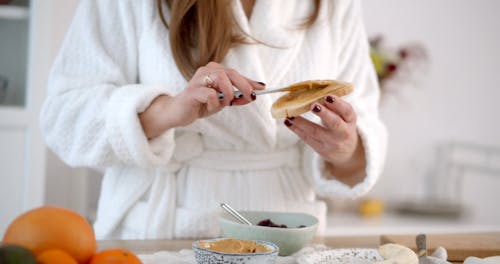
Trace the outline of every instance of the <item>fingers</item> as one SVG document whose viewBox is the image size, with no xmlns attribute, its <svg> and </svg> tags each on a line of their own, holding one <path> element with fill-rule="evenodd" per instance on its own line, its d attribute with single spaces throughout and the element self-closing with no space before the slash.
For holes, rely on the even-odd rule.
<svg viewBox="0 0 500 264">
<path fill-rule="evenodd" d="M 348 126 L 346 122 L 336 113 L 330 110 L 324 105 L 316 103 L 311 106 L 311 111 L 321 118 L 323 124 L 326 128 L 330 130 L 330 134 L 340 139 L 346 138 L 348 134 Z"/>
<path fill-rule="evenodd" d="M 222 92 L 223 97 L 219 99 L 225 104 L 223 105 L 230 105 L 230 104 L 234 97 L 233 90 L 232 82 L 231 81 L 224 70 L 215 70 L 217 71 L 212 71 L 208 76 L 212 79 L 214 83 L 213 88 Z"/>
<path fill-rule="evenodd" d="M 253 88 L 257 90 L 261 90 L 265 89 L 265 83 L 253 80 L 242 75 L 235 71 L 237 73 L 247 80 L 253 87 Z M 207 67 L 218 69 L 229 69 L 227 68 L 226 68 L 222 65 L 218 63 L 214 62 L 209 62 L 207 65 Z"/>
<path fill-rule="evenodd" d="M 301 117 L 285 120 L 285 125 L 299 136 L 304 142 L 312 147 L 321 155 L 325 157 L 331 156 L 332 151 L 338 151 L 343 149 L 343 145 L 351 140 L 352 136 L 356 134 L 355 123 L 348 123 L 337 113 L 331 110 L 325 105 L 328 104 L 332 104 L 332 102 L 326 102 L 324 104 L 314 103 L 311 107 L 311 111 L 319 117 L 323 121 L 321 126 Z M 354 112 L 350 113 L 346 110 L 347 117 L 355 121 L 356 117 Z M 353 109 L 349 107 L 333 107 L 337 110 Z"/>
<path fill-rule="evenodd" d="M 205 66 L 199 67 L 183 91 L 176 96 L 178 102 L 185 106 L 187 105 L 182 113 L 185 120 L 192 120 L 209 116 L 218 112 L 226 106 L 233 105 L 241 105 L 246 104 L 256 99 L 256 95 L 253 91 L 258 89 L 260 90 L 264 89 L 264 84 L 253 81 L 240 74 L 235 70 L 227 68 L 217 63 L 211 62 Z M 234 92 L 235 86 L 239 89 L 238 94 L 244 95 L 240 98 L 234 98 Z"/>
<path fill-rule="evenodd" d="M 208 112 L 212 112 L 216 111 L 221 108 L 223 106 L 221 101 L 219 100 L 217 92 L 215 89 L 214 89 L 201 88 L 196 90 L 194 94 L 196 100 L 201 103 L 206 104 L 206 109 Z"/>
<path fill-rule="evenodd" d="M 248 82 L 252 85 L 255 90 L 264 90 L 266 85 L 265 83 L 256 81 L 250 79 L 245 77 Z"/>
<path fill-rule="evenodd" d="M 262 90 L 266 87 L 264 83 L 254 81 L 245 77 L 233 69 L 227 68 L 215 62 L 210 62 L 205 66 L 198 68 L 190 82 L 190 87 L 200 89 L 207 89 L 214 90 L 221 104 L 219 105 L 212 102 L 213 108 L 216 109 L 223 106 L 234 105 L 243 105 L 253 101 L 256 99 L 256 95 L 253 90 Z M 205 93 L 207 92 L 201 92 L 197 101 L 207 103 L 212 101 L 206 98 L 213 98 Z M 235 88 L 239 90 L 242 96 L 236 98 L 234 92 Z M 207 109 L 210 113 L 208 105 L 207 105 Z"/>
<path fill-rule="evenodd" d="M 310 121 L 301 117 L 296 117 L 285 120 L 285 125 L 296 134 L 307 144 L 314 148 L 318 153 L 323 154 L 325 144 L 324 140 L 329 138 L 328 132 L 325 128 Z"/>
<path fill-rule="evenodd" d="M 356 120 L 356 115 L 351 105 L 347 102 L 339 97 L 332 94 L 333 95 L 329 95 L 324 98 L 324 105 L 330 110 L 335 113 L 342 118 L 345 122 L 350 123 L 354 123 Z"/>
<path fill-rule="evenodd" d="M 251 101 L 255 100 L 256 96 L 254 92 L 253 91 L 254 87 L 250 84 L 246 78 L 239 74 L 236 70 L 232 69 L 226 69 L 225 72 L 229 78 L 231 82 L 237 89 L 241 91 L 244 97 L 247 101 Z"/>
<path fill-rule="evenodd" d="M 220 64 L 213 62 L 207 64 L 205 71 L 212 75 L 214 69 L 218 77 L 223 72 L 229 80 L 232 86 L 240 90 L 247 102 L 250 102 L 256 99 L 256 95 L 252 90 L 262 90 L 265 88 L 265 84 L 261 82 L 254 81 L 242 75 L 234 69 L 224 67 Z M 231 93 L 227 94 L 221 89 L 222 92 L 224 92 L 224 97 L 230 96 L 232 99 L 234 96 L 233 92 L 233 87 L 229 87 L 231 88 Z M 240 98 L 234 98 L 233 104 L 244 104 L 244 100 L 237 100 Z M 225 79 L 222 75 L 220 78 Z"/>
</svg>

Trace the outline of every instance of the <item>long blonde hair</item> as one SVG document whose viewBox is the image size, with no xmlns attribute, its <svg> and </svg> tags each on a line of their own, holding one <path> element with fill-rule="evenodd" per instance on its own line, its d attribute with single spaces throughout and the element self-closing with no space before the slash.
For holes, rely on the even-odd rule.
<svg viewBox="0 0 500 264">
<path fill-rule="evenodd" d="M 211 61 L 220 62 L 224 59 L 230 48 L 235 45 L 248 43 L 247 39 L 243 31 L 236 22 L 231 5 L 232 0 L 157 0 L 157 5 L 161 20 L 165 27 L 169 29 L 169 36 L 172 53 L 177 66 L 184 77 L 188 80 L 192 77 L 196 69 L 206 64 Z M 314 9 L 310 16 L 298 26 L 302 27 L 309 27 L 315 22 L 319 14 L 320 0 L 314 0 Z M 170 20 L 166 22 L 162 7 L 163 1 L 166 1 L 167 5 L 170 10 Z"/>
</svg>

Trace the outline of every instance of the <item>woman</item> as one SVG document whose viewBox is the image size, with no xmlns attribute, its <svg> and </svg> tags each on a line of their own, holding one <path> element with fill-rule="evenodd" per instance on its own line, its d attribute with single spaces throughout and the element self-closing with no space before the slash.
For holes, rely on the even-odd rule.
<svg viewBox="0 0 500 264">
<path fill-rule="evenodd" d="M 356 197 L 365 193 L 373 186 L 381 170 L 386 146 L 386 132 L 378 116 L 378 87 L 371 63 L 358 0 L 319 1 L 289 0 L 257 1 L 182 1 L 86 0 L 81 3 L 50 76 L 49 91 L 42 113 L 42 128 L 47 144 L 67 163 L 73 166 L 87 166 L 105 169 L 95 228 L 97 238 L 141 239 L 146 238 L 213 237 L 218 235 L 217 217 L 219 202 L 226 202 L 241 210 L 303 211 L 320 218 L 320 231 L 324 229 L 326 206 L 317 196 Z M 353 83 L 356 91 L 344 99 L 333 96 L 325 97 L 325 104 L 315 104 L 306 116 L 276 121 L 270 114 L 270 107 L 279 95 L 263 95 L 256 98 L 254 91 L 270 87 L 280 87 L 309 79 L 336 79 Z M 234 98 L 233 86 L 244 94 L 243 98 Z"/>
</svg>

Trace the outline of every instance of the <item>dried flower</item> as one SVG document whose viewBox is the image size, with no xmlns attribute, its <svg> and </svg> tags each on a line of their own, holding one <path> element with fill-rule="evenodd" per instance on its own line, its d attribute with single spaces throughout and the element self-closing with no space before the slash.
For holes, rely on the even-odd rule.
<svg viewBox="0 0 500 264">
<path fill-rule="evenodd" d="M 396 48 L 385 46 L 384 45 L 382 36 L 378 35 L 370 39 L 370 56 L 377 74 L 382 94 L 384 95 L 410 81 L 414 77 L 415 73 L 427 66 L 428 59 L 426 50 L 421 44 L 408 44 Z"/>
</svg>

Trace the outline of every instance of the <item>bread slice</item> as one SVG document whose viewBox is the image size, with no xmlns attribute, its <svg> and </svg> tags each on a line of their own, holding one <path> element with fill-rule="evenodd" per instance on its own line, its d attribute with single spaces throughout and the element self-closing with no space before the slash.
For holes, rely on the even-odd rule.
<svg viewBox="0 0 500 264">
<path fill-rule="evenodd" d="M 320 100 L 324 97 L 330 94 L 333 94 L 337 96 L 343 96 L 352 92 L 354 88 L 352 84 L 333 80 L 310 80 L 293 84 L 283 90 L 290 92 L 280 97 L 271 107 L 271 113 L 274 118 L 284 118 L 297 116 L 309 111 L 312 104 Z"/>
</svg>

